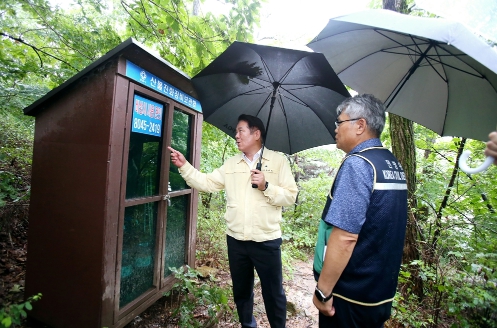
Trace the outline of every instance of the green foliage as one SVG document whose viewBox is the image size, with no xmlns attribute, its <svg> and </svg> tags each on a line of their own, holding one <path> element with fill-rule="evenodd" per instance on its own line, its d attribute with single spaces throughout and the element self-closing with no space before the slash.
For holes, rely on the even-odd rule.
<svg viewBox="0 0 497 328">
<path fill-rule="evenodd" d="M 32 125 L 32 120 L 25 120 L 0 110 L 2 117 L 2 129 L 0 129 L 0 231 L 4 230 L 11 231 L 24 214 L 28 213 L 22 205 L 28 202 L 29 198 L 33 132 Z"/>
<path fill-rule="evenodd" d="M 495 303 L 497 299 L 497 274 L 495 270 L 482 264 L 490 259 L 494 266 L 497 254 L 493 253 L 487 254 L 473 254 L 460 248 L 455 251 L 448 252 L 446 256 L 441 256 L 438 260 L 436 266 L 430 265 L 421 260 L 412 262 L 409 266 L 403 264 L 399 277 L 399 283 L 407 290 L 403 293 L 397 293 L 393 303 L 392 321 L 410 327 L 436 327 L 444 312 L 444 324 L 453 327 L 497 327 L 497 316 L 495 312 Z M 421 301 L 411 293 L 411 274 L 408 266 L 418 267 L 419 276 L 424 280 L 425 291 L 425 298 Z"/>
<path fill-rule="evenodd" d="M 159 51 L 160 55 L 188 74 L 195 74 L 207 65 L 234 40 L 251 41 L 254 28 L 258 23 L 260 0 L 225 1 L 229 9 L 227 14 L 216 16 L 209 12 L 202 14 L 193 10 L 195 0 L 170 1 L 162 0 L 135 0 L 115 1 L 75 0 L 66 2 L 63 8 L 57 7 L 47 0 L 5 0 L 0 3 L 0 108 L 20 114 L 19 110 L 27 106 L 47 92 L 71 77 L 127 38 L 131 36 L 148 46 Z"/>
<path fill-rule="evenodd" d="M 450 280 L 445 285 L 438 287 L 439 293 L 446 293 L 448 311 L 448 315 L 454 318 L 457 323 L 452 327 L 497 327 L 497 315 L 495 311 L 495 305 L 497 302 L 497 274 L 494 267 L 488 267 L 482 264 L 486 262 L 494 266 L 497 260 L 497 253 L 479 254 L 469 262 L 465 259 L 465 252 L 450 252 L 449 255 L 456 259 L 458 263 L 463 267 L 454 274 L 450 276 Z"/>
<path fill-rule="evenodd" d="M 458 244 L 462 238 L 467 239 L 473 234 L 480 238 L 494 237 L 497 230 L 497 219 L 495 213 L 497 191 L 495 187 L 497 169 L 493 166 L 483 174 L 468 175 L 458 170 L 454 186 L 450 190 L 449 200 L 445 208 L 441 208 L 443 196 L 449 192 L 448 185 L 455 164 L 455 158 L 460 139 L 456 138 L 448 140 L 444 139 L 440 140 L 422 140 L 417 142 L 418 146 L 425 152 L 419 152 L 418 159 L 420 171 L 418 173 L 418 186 L 417 195 L 420 202 L 420 207 L 424 207 L 426 213 L 436 213 L 442 211 L 442 217 L 440 222 L 435 222 L 435 215 L 425 215 L 427 226 L 427 238 L 431 238 L 431 232 L 433 232 L 433 224 L 438 224 L 442 226 L 441 232 L 447 236 L 446 242 Z M 484 158 L 483 153 L 484 143 L 473 140 L 466 141 L 465 149 L 471 150 L 476 163 L 480 163 Z M 478 247 L 485 247 L 483 244 Z"/>
<path fill-rule="evenodd" d="M 6 171 L 0 171 L 0 207 L 3 207 L 6 203 L 6 199 L 11 199 L 15 202 L 19 201 L 19 191 L 16 187 L 18 184 L 20 179 L 10 172 Z"/>
<path fill-rule="evenodd" d="M 95 1 L 80 0 L 77 5 L 70 10 L 55 8 L 47 0 L 5 0 L 0 3 L 0 32 L 2 36 L 0 43 L 0 108 L 20 115 L 20 109 L 24 108 L 51 89 L 60 84 L 101 56 L 122 41 L 114 28 L 115 20 L 113 15 L 103 12 L 104 7 Z"/>
<path fill-rule="evenodd" d="M 219 322 L 219 315 L 231 310 L 227 300 L 232 296 L 230 290 L 217 287 L 214 281 L 207 282 L 203 282 L 198 279 L 199 273 L 195 270 L 187 266 L 186 270 L 182 268 L 169 268 L 173 273 L 177 281 L 173 286 L 171 290 L 164 295 L 171 296 L 176 295 L 181 301 L 173 311 L 171 315 L 178 318 L 178 325 L 181 327 L 205 327 Z M 206 312 L 205 319 L 201 320 L 193 315 L 200 309 Z"/>
<path fill-rule="evenodd" d="M 433 322 L 422 301 L 420 301 L 412 291 L 412 282 L 411 267 L 415 267 L 419 269 L 419 275 L 424 282 L 435 277 L 430 267 L 425 265 L 423 261 L 414 261 L 408 265 L 403 263 L 399 275 L 399 283 L 405 290 L 396 293 L 393 303 L 391 320 L 390 321 L 395 323 L 399 323 L 407 327 L 429 327 Z"/>
<path fill-rule="evenodd" d="M 0 309 L 0 328 L 4 328 L 15 327 L 15 325 L 21 324 L 22 318 L 26 318 L 27 314 L 26 311 L 32 310 L 32 305 L 31 303 L 40 299 L 42 295 L 40 292 L 39 294 L 29 297 L 24 303 L 8 305 Z"/>
<path fill-rule="evenodd" d="M 456 155 L 461 142 L 460 138 L 441 138 L 431 131 L 415 124 L 418 168 L 417 176 L 418 218 L 419 239 L 422 258 L 403 268 L 400 278 L 400 285 L 408 289 L 396 298 L 394 320 L 405 325 L 434 327 L 441 323 L 455 327 L 497 327 L 497 318 L 495 314 L 495 300 L 497 296 L 495 268 L 497 264 L 497 259 L 495 255 L 497 231 L 497 217 L 495 213 L 497 195 L 496 184 L 497 171 L 495 165 L 484 173 L 469 176 L 456 169 Z M 411 282 L 406 275 L 414 265 L 417 269 L 418 275 L 423 280 L 424 298 L 420 300 L 410 294 Z M 467 140 L 464 149 L 472 151 L 473 166 L 483 161 L 484 142 Z M 455 172 L 454 185 L 449 186 L 449 182 Z"/>
<path fill-rule="evenodd" d="M 293 259 L 298 258 L 302 260 L 306 260 L 313 254 L 316 241 L 317 231 L 323 208 L 333 180 L 336 170 L 332 169 L 338 167 L 343 153 L 318 147 L 313 149 L 303 151 L 294 156 L 292 169 L 301 178 L 298 179 L 299 193 L 296 206 L 293 208 L 287 207 L 283 213 L 282 230 L 282 238 L 284 242 L 284 247 L 282 247 L 283 258 L 289 257 L 289 261 L 285 263 L 287 268 L 291 267 Z"/>
<path fill-rule="evenodd" d="M 312 253 L 316 242 L 317 230 L 321 216 L 322 209 L 324 205 L 331 186 L 332 178 L 324 174 L 321 174 L 316 178 L 300 182 L 299 204 L 294 210 L 288 209 L 284 212 L 284 216 L 282 224 L 283 233 L 282 237 L 285 243 L 286 252 L 293 248 L 293 254 L 303 259 L 308 258 L 304 255 Z M 298 250 L 302 250 L 306 253 L 299 254 Z"/>
<path fill-rule="evenodd" d="M 199 205 L 199 212 L 197 230 L 197 241 L 196 256 L 198 264 L 205 264 L 214 267 L 219 267 L 227 269 L 228 265 L 227 259 L 226 236 L 226 225 L 224 217 L 224 213 L 225 209 L 223 201 L 218 194 L 213 194 L 199 193 L 202 201 Z"/>
<path fill-rule="evenodd" d="M 410 293 L 407 294 L 407 298 L 401 295 L 401 293 L 397 292 L 394 299 L 392 309 L 392 313 L 391 317 L 390 322 L 398 323 L 405 327 L 414 327 L 412 328 L 429 327 L 433 323 L 432 319 L 426 317 L 422 305 L 414 294 Z M 387 324 L 386 327 L 390 327 Z"/>
<path fill-rule="evenodd" d="M 234 138 L 230 137 L 220 130 L 207 122 L 203 122 L 202 131 L 202 138 L 201 161 L 200 167 L 203 172 L 211 172 L 222 165 L 226 159 L 236 154 L 238 151 Z"/>
<path fill-rule="evenodd" d="M 188 74 L 194 75 L 206 66 L 230 44 L 234 41 L 251 41 L 254 27 L 258 24 L 259 18 L 260 0 L 250 0 L 226 1 L 226 6 L 230 8 L 228 13 L 217 17 L 209 11 L 202 16 L 198 9 L 198 1 L 189 0 L 177 1 L 161 0 L 153 0 L 141 1 L 129 0 L 121 2 L 123 8 L 129 16 L 126 27 L 126 33 L 142 43 L 156 48 L 163 57 Z"/>
<path fill-rule="evenodd" d="M 204 263 L 211 266 L 219 266 L 227 268 L 226 235 L 226 228 L 224 216 L 225 208 L 225 191 L 215 193 L 207 193 L 201 192 L 199 196 L 200 200 L 198 211 L 197 244 L 197 259 L 199 263 Z M 212 125 L 205 122 L 203 124 L 201 154 L 200 170 L 207 173 L 211 172 L 222 165 L 226 159 L 232 156 L 238 152 L 234 139 Z"/>
</svg>

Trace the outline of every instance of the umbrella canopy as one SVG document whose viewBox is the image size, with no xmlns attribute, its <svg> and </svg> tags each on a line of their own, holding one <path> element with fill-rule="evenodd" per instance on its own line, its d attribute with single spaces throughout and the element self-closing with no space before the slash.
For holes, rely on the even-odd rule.
<svg viewBox="0 0 497 328">
<path fill-rule="evenodd" d="M 192 81 L 202 105 L 205 120 L 233 137 L 239 115 L 246 114 L 256 116 L 264 122 L 266 127 L 265 146 L 271 149 L 290 154 L 321 145 L 334 143 L 336 112 L 336 108 L 349 94 L 344 86 L 322 54 L 239 42 L 234 42 L 218 57 L 197 75 L 193 77 Z"/>
<path fill-rule="evenodd" d="M 486 141 L 489 132 L 494 130 L 497 122 L 497 52 L 462 25 L 445 19 L 410 16 L 387 10 L 376 9 L 352 14 L 331 19 L 327 25 L 308 46 L 315 51 L 322 52 L 333 67 L 343 83 L 360 93 L 371 93 L 384 102 L 388 111 L 409 119 L 425 126 L 443 136 L 460 136 Z"/>
</svg>

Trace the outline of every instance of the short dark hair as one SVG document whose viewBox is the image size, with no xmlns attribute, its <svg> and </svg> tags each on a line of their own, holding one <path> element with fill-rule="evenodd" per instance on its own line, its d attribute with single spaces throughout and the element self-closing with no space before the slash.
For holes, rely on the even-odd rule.
<svg viewBox="0 0 497 328">
<path fill-rule="evenodd" d="M 255 128 L 261 132 L 262 141 L 263 140 L 265 139 L 265 128 L 263 123 L 262 120 L 257 117 L 250 115 L 245 114 L 241 114 L 238 118 L 238 122 L 243 121 L 247 122 L 248 126 L 252 133 L 253 132 Z"/>
</svg>

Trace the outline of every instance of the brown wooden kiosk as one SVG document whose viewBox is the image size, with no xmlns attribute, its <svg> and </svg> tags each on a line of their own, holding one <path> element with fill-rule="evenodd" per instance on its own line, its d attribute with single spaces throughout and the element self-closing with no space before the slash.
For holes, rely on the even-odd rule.
<svg viewBox="0 0 497 328">
<path fill-rule="evenodd" d="M 42 299 L 34 303 L 30 316 L 52 327 L 122 327 L 171 289 L 174 280 L 169 267 L 194 266 L 198 193 L 186 185 L 170 162 L 170 153 L 166 148 L 169 144 L 181 151 L 194 166 L 199 166 L 202 113 L 189 77 L 133 40 L 128 39 L 69 80 L 24 110 L 26 115 L 35 116 L 35 135 L 32 172 L 32 184 L 29 221 L 26 296 L 42 292 Z"/>
</svg>

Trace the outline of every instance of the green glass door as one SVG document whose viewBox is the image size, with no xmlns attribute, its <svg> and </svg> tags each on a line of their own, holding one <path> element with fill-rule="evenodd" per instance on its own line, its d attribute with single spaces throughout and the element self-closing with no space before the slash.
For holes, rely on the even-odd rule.
<svg viewBox="0 0 497 328">
<path fill-rule="evenodd" d="M 142 88 L 136 87 L 141 93 L 130 95 L 133 104 L 128 111 L 133 113 L 129 117 L 125 147 L 124 166 L 122 200 L 124 205 L 121 214 L 120 236 L 121 246 L 118 250 L 118 265 L 119 297 L 119 316 L 123 317 L 149 297 L 163 289 L 169 288 L 173 277 L 170 268 L 174 267 L 179 268 L 194 260 L 194 250 L 189 249 L 193 227 L 190 218 L 192 214 L 193 192 L 181 177 L 176 167 L 170 163 L 170 156 L 167 146 L 171 146 L 184 154 L 187 159 L 192 163 L 192 153 L 193 127 L 195 120 L 194 112 L 181 106 L 167 98 L 159 98 Z M 154 121 L 149 118 L 161 118 Z"/>
<path fill-rule="evenodd" d="M 121 274 L 120 297 L 119 303 L 121 308 L 140 296 L 148 290 L 154 287 L 154 270 L 156 238 L 157 203 L 155 202 L 127 207 L 125 210 L 125 217 L 123 239 Z"/>
<path fill-rule="evenodd" d="M 188 229 L 187 220 L 189 216 L 189 212 L 191 199 L 191 190 L 180 175 L 177 168 L 172 164 L 169 171 L 170 191 L 171 197 L 167 212 L 166 230 L 165 235 L 163 277 L 168 277 L 171 273 L 170 267 L 179 268 L 187 263 L 186 253 Z M 175 107 L 173 114 L 171 146 L 185 155 L 185 158 L 191 159 L 192 119 L 193 117 Z"/>
<path fill-rule="evenodd" d="M 129 126 L 127 166 L 125 180 L 125 192 L 121 258 L 119 308 L 123 308 L 149 291 L 158 287 L 158 283 L 156 274 L 160 256 L 159 247 L 160 243 L 158 219 L 164 213 L 163 194 L 167 194 L 167 182 L 161 181 L 161 171 L 164 166 L 164 160 L 163 156 L 165 144 L 164 137 L 167 130 L 167 118 L 166 113 L 167 105 L 145 95 L 134 94 L 133 99 L 131 120 Z"/>
</svg>

